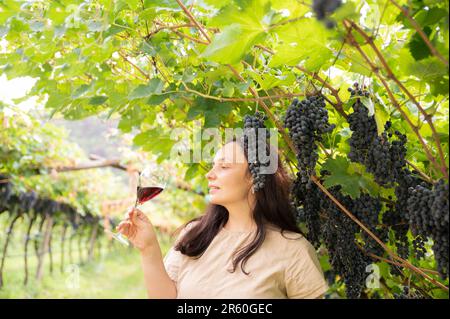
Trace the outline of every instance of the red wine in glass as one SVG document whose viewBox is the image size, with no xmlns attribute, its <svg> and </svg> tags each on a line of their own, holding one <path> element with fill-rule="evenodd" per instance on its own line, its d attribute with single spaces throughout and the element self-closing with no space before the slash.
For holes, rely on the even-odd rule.
<svg viewBox="0 0 450 319">
<path fill-rule="evenodd" d="M 137 189 L 137 203 L 140 205 L 150 200 L 159 194 L 163 191 L 163 187 L 144 187 L 138 186 Z"/>
<path fill-rule="evenodd" d="M 168 176 L 165 171 L 158 167 L 154 168 L 148 167 L 139 173 L 139 177 L 138 181 L 136 201 L 134 207 L 135 208 L 140 205 L 152 199 L 163 191 L 167 183 Z M 107 230 L 112 236 L 112 237 L 120 242 L 125 245 L 129 245 L 129 241 L 120 233 L 115 233 L 111 231 Z"/>
</svg>

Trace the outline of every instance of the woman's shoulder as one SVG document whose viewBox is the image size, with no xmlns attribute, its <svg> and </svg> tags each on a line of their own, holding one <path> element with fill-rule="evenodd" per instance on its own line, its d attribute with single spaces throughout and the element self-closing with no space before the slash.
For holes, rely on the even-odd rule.
<svg viewBox="0 0 450 319">
<path fill-rule="evenodd" d="M 191 229 L 201 221 L 197 218 L 195 218 L 191 220 L 186 222 L 177 228 L 175 232 L 178 233 L 182 234 L 190 230 Z"/>
<path fill-rule="evenodd" d="M 296 232 L 284 229 L 284 230 L 279 227 L 279 226 L 269 223 L 271 224 L 266 224 L 266 229 L 268 234 L 271 234 L 278 237 L 284 237 L 290 239 L 297 239 L 306 238 L 300 233 Z"/>
<path fill-rule="evenodd" d="M 172 234 L 176 239 L 176 243 L 178 243 L 186 234 L 188 232 L 196 225 L 200 222 L 199 220 L 195 219 L 193 219 L 183 224 L 176 229 Z"/>
<path fill-rule="evenodd" d="M 267 234 L 269 238 L 274 244 L 274 246 L 278 247 L 281 249 L 287 249 L 290 251 L 306 250 L 310 250 L 313 246 L 306 238 L 303 234 L 288 230 L 282 230 L 279 226 L 269 225 L 265 228 L 267 229 Z"/>
</svg>

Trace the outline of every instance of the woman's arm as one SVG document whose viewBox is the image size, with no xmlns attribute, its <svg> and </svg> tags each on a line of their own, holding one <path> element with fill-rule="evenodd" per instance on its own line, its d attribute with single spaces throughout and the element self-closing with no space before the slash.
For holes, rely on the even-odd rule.
<svg viewBox="0 0 450 319">
<path fill-rule="evenodd" d="M 153 245 L 141 251 L 142 263 L 145 283 L 148 295 L 149 298 L 164 299 L 175 299 L 177 296 L 177 292 L 175 283 L 169 277 L 164 266 L 163 260 L 159 244 L 157 245 Z"/>
<path fill-rule="evenodd" d="M 119 232 L 128 237 L 129 241 L 140 251 L 145 283 L 149 298 L 176 298 L 177 295 L 176 286 L 167 273 L 164 265 L 160 247 L 154 228 L 147 216 L 137 209 L 133 209 L 132 211 L 128 212 L 126 220 L 123 221 L 116 227 Z"/>
</svg>

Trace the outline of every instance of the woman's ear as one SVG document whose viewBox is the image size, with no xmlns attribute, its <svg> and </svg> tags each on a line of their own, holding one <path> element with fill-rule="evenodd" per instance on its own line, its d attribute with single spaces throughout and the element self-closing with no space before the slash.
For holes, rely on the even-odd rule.
<svg viewBox="0 0 450 319">
<path fill-rule="evenodd" d="M 245 175 L 246 180 L 251 186 L 253 183 L 253 177 L 249 169 L 247 168 Z"/>
</svg>

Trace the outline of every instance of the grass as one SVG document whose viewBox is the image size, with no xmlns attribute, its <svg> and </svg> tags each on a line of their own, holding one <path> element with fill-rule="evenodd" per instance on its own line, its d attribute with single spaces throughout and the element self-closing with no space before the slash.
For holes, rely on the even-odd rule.
<svg viewBox="0 0 450 319">
<path fill-rule="evenodd" d="M 97 254 L 95 260 L 83 264 L 69 263 L 67 253 L 64 271 L 60 270 L 61 256 L 58 251 L 53 251 L 53 273 L 49 274 L 49 262 L 48 255 L 45 256 L 44 275 L 40 283 L 35 278 L 37 262 L 32 245 L 29 246 L 29 281 L 27 286 L 23 286 L 24 274 L 24 264 L 20 240 L 14 240 L 8 253 L 3 274 L 4 285 L 0 290 L 0 299 L 13 298 L 22 299 L 26 298 L 47 299 L 54 299 L 67 298 L 82 299 L 86 298 L 101 299 L 109 298 L 114 299 L 138 299 L 147 297 L 144 282 L 139 252 L 135 249 L 125 247 L 115 243 L 110 250 L 103 243 L 101 255 Z M 167 235 L 158 233 L 161 248 L 164 256 L 170 246 L 171 240 Z M 79 261 L 78 246 L 74 244 L 73 257 L 75 263 Z"/>
</svg>

